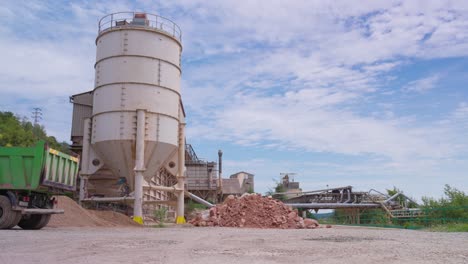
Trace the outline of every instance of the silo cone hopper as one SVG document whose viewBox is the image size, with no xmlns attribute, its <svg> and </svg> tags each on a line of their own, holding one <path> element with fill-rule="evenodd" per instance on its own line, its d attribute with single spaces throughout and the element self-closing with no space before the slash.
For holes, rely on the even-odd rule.
<svg viewBox="0 0 468 264">
<path fill-rule="evenodd" d="M 83 154 L 84 158 L 82 173 L 85 179 L 104 166 L 121 179 L 125 179 L 133 195 L 134 201 L 134 220 L 142 224 L 143 186 L 147 183 L 163 168 L 169 173 L 177 177 L 177 184 L 173 186 L 153 186 L 152 189 L 174 193 L 177 197 L 177 223 L 185 222 L 183 215 L 185 154 L 184 124 L 185 119 L 180 92 L 180 80 L 181 76 L 180 59 L 182 49 L 180 29 L 174 22 L 159 16 L 145 13 L 123 12 L 107 15 L 99 21 L 99 33 L 96 40 L 97 47 L 95 68 L 96 72 L 93 99 L 92 119 L 85 122 L 85 133 L 83 141 Z M 87 199 L 85 191 L 79 198 Z M 111 197 L 117 201 L 119 197 Z"/>
</svg>

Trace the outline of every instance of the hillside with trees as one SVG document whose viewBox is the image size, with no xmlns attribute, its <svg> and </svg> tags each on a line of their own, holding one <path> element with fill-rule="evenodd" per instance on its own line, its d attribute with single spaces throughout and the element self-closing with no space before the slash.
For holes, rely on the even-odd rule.
<svg viewBox="0 0 468 264">
<path fill-rule="evenodd" d="M 43 125 L 33 124 L 24 117 L 22 118 L 17 116 L 11 112 L 0 112 L 0 146 L 5 147 L 17 146 L 24 147 L 34 146 L 38 140 L 44 140 L 50 147 L 66 153 L 70 153 L 69 146 L 66 142 L 58 142 L 56 138 L 52 136 L 48 136 Z"/>
</svg>

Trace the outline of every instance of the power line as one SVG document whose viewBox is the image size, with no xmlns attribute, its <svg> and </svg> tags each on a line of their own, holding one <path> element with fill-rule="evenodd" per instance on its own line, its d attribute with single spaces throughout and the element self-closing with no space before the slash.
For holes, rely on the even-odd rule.
<svg viewBox="0 0 468 264">
<path fill-rule="evenodd" d="M 37 125 L 38 124 L 41 119 L 42 121 L 42 109 L 40 108 L 33 108 L 32 117 L 34 121 L 34 125 Z"/>
</svg>

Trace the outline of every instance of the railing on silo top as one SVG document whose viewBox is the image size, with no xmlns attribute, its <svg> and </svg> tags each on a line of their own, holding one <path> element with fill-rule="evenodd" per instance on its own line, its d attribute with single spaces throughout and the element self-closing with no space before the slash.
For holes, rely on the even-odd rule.
<svg viewBox="0 0 468 264">
<path fill-rule="evenodd" d="M 153 14 L 141 12 L 117 12 L 115 13 L 109 14 L 103 17 L 99 21 L 98 34 L 107 30 L 116 28 L 131 27 L 144 27 L 152 29 L 163 32 L 171 36 L 181 42 L 182 38 L 182 32 L 180 28 L 176 23 L 171 20 L 161 16 Z"/>
</svg>

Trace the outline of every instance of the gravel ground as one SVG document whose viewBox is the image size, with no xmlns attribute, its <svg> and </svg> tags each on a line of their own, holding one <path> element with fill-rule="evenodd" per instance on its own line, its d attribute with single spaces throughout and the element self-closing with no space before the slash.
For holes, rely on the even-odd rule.
<svg viewBox="0 0 468 264">
<path fill-rule="evenodd" d="M 198 228 L 177 226 L 164 228 L 47 228 L 38 231 L 14 230 L 0 230 L 0 264 L 41 263 L 166 263 L 284 263 L 288 264 L 297 263 L 443 263 L 468 263 L 468 233 L 438 233 L 408 230 L 352 227 L 335 227 L 328 229 L 323 228 L 312 230 L 247 229 L 225 228 Z"/>
</svg>

